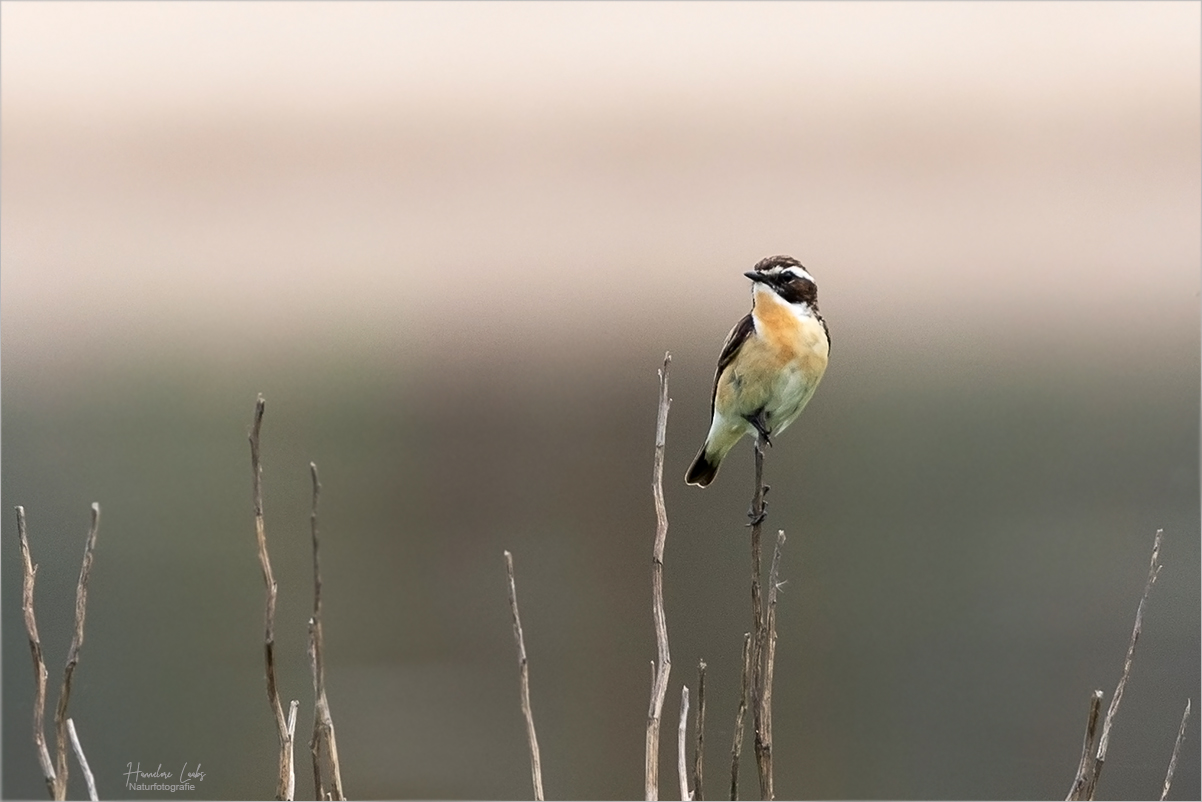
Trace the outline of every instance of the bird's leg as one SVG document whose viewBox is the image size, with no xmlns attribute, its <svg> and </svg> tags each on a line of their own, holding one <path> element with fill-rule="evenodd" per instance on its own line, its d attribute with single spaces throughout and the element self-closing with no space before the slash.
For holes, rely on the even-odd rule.
<svg viewBox="0 0 1202 802">
<path fill-rule="evenodd" d="M 756 431 L 760 439 L 770 447 L 772 444 L 770 434 L 765 418 L 765 410 L 762 408 L 753 415 L 745 418 L 748 422 Z"/>
<path fill-rule="evenodd" d="M 748 514 L 750 521 L 748 526 L 752 527 L 754 533 L 766 518 L 767 514 L 766 496 L 770 487 L 762 482 L 762 471 L 764 451 L 764 445 L 767 440 L 766 434 L 761 433 L 754 444 L 756 469 L 755 474 L 757 487 Z"/>
</svg>

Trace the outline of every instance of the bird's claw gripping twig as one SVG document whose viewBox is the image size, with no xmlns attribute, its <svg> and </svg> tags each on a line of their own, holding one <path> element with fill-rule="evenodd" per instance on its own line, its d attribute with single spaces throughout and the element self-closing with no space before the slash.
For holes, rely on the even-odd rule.
<svg viewBox="0 0 1202 802">
<path fill-rule="evenodd" d="M 758 514 L 753 505 L 748 512 L 749 522 L 747 526 L 751 527 L 759 525 L 763 523 L 767 516 L 767 509 L 766 496 L 771 486 L 765 485 L 764 484 L 760 507 Z"/>
</svg>

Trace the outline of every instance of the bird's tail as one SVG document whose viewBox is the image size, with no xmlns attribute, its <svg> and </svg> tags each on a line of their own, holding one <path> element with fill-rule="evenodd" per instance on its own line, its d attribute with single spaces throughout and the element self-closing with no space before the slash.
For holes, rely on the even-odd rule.
<svg viewBox="0 0 1202 802">
<path fill-rule="evenodd" d="M 716 476 L 721 462 L 721 457 L 716 455 L 712 458 L 706 455 L 708 443 L 703 445 L 687 472 L 685 483 L 702 487 L 708 486 Z"/>
<path fill-rule="evenodd" d="M 737 425 L 730 425 L 726 419 L 720 415 L 715 415 L 705 442 L 695 458 L 686 475 L 686 483 L 703 487 L 708 486 L 716 476 L 721 462 L 748 429 L 744 421 L 740 419 Z"/>
</svg>

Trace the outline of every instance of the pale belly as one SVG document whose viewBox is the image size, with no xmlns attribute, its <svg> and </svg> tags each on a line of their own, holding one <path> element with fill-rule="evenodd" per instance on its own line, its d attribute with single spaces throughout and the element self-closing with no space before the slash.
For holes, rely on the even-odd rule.
<svg viewBox="0 0 1202 802">
<path fill-rule="evenodd" d="M 766 417 L 771 433 L 780 433 L 795 420 L 813 396 L 822 375 L 822 371 L 808 370 L 799 360 L 783 368 L 765 407 Z"/>
<path fill-rule="evenodd" d="M 739 368 L 728 370 L 719 385 L 716 402 L 717 410 L 730 427 L 748 431 L 752 429 L 747 420 L 762 411 L 770 432 L 774 434 L 781 432 L 795 420 L 812 397 L 825 369 L 825 360 L 814 357 L 809 359 L 799 358 L 782 363 L 768 364 L 749 361 Z"/>
</svg>

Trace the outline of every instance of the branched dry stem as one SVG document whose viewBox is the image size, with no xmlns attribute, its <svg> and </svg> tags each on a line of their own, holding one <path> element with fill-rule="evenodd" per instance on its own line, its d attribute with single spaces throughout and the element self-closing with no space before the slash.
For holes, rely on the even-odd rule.
<svg viewBox="0 0 1202 802">
<path fill-rule="evenodd" d="M 745 633 L 742 652 L 741 690 L 735 720 L 732 748 L 730 800 L 738 800 L 738 793 L 740 760 L 745 728 L 745 718 L 750 688 L 751 670 L 752 633 Z"/>
<path fill-rule="evenodd" d="M 1093 799 L 1098 779 L 1107 755 L 1111 729 L 1122 699 L 1131 671 L 1135 647 L 1142 632 L 1142 625 L 1145 607 L 1151 590 L 1162 566 L 1159 555 L 1162 541 L 1163 529 L 1158 529 L 1155 536 L 1148 575 L 1142 596 L 1137 608 L 1135 621 L 1124 662 L 1122 672 L 1104 719 L 1095 762 L 1090 779 L 1087 798 Z"/>
<path fill-rule="evenodd" d="M 295 733 L 299 704 L 299 700 L 291 700 L 287 717 L 286 726 L 289 773 L 287 778 L 286 793 L 281 799 L 293 800 L 295 796 L 295 773 L 293 767 L 293 746 L 295 742 Z"/>
<path fill-rule="evenodd" d="M 1124 661 L 1122 672 L 1104 719 L 1096 753 L 1091 760 L 1085 760 L 1084 772 L 1080 767 L 1069 795 L 1068 800 L 1093 800 L 1098 780 L 1107 755 L 1111 729 L 1122 699 L 1132 666 L 1135 647 L 1141 634 L 1144 611 L 1150 592 L 1162 566 L 1159 555 L 1162 542 L 1163 530 L 1156 530 L 1148 575 L 1142 596 L 1137 608 L 1134 626 Z M 1090 731 L 1097 720 L 1091 704 L 1091 717 L 1086 736 L 1086 747 L 1089 752 Z M 1100 703 L 1101 691 L 1095 691 L 1095 698 Z"/>
<path fill-rule="evenodd" d="M 324 645 L 322 623 L 321 577 L 320 568 L 318 528 L 317 524 L 320 484 L 316 465 L 311 461 L 310 466 L 312 485 L 311 528 L 314 586 L 314 604 L 309 626 L 309 651 L 314 691 L 314 723 L 310 746 L 313 764 L 315 796 L 319 800 L 345 800 L 334 725 L 330 711 L 324 681 Z"/>
<path fill-rule="evenodd" d="M 694 760 L 693 765 L 693 800 L 704 800 L 703 785 L 704 741 L 705 713 L 705 682 L 707 665 L 704 660 L 700 660 L 698 668 L 697 700 L 696 704 Z"/>
<path fill-rule="evenodd" d="M 658 789 L 660 722 L 670 674 L 671 662 L 663 600 L 663 561 L 668 525 L 663 494 L 663 469 L 667 419 L 670 403 L 668 392 L 668 370 L 671 358 L 670 353 L 666 353 L 662 367 L 659 372 L 660 390 L 656 432 L 652 487 L 657 519 L 657 526 L 653 550 L 652 577 L 652 611 L 656 634 L 658 655 L 647 721 L 645 759 L 645 799 L 658 800 Z"/>
<path fill-rule="evenodd" d="M 1160 798 L 1161 802 L 1163 802 L 1167 797 L 1171 787 L 1173 776 L 1175 772 L 1180 750 L 1185 736 L 1186 728 L 1191 712 L 1191 701 L 1187 699 L 1187 701 L 1168 767 Z"/>
<path fill-rule="evenodd" d="M 544 799 L 540 754 L 530 702 L 528 661 L 516 595 L 516 588 L 512 554 L 508 551 L 504 551 L 508 582 L 508 596 L 519 661 L 521 707 L 525 722 L 528 742 L 531 758 L 531 767 L 534 797 L 539 802 Z"/>
<path fill-rule="evenodd" d="M 35 692 L 33 720 L 35 746 L 47 789 L 52 799 L 61 800 L 66 798 L 68 779 L 67 751 L 69 742 L 78 740 L 73 731 L 73 724 L 67 715 L 74 673 L 84 639 L 88 586 L 99 526 L 100 506 L 94 502 L 91 507 L 91 520 L 76 591 L 73 637 L 69 650 L 55 715 L 56 747 L 53 763 L 45 739 L 45 706 L 48 675 L 38 633 L 34 605 L 34 589 L 37 567 L 32 561 L 28 542 L 24 507 L 16 507 L 23 575 L 22 606 L 35 674 Z M 75 744 L 90 789 L 94 794 L 94 785 L 83 757 L 82 747 Z"/>
<path fill-rule="evenodd" d="M 263 396 L 259 395 L 256 402 L 253 421 L 249 439 L 251 452 L 253 501 L 254 517 L 259 559 L 266 588 L 264 653 L 267 695 L 274 715 L 280 747 L 279 766 L 276 797 L 281 800 L 293 800 L 295 780 L 293 760 L 293 736 L 289 734 L 288 722 L 278 693 L 274 660 L 274 620 L 277 595 L 277 585 L 273 575 L 265 535 L 261 479 L 260 436 L 265 404 Z"/>
</svg>

